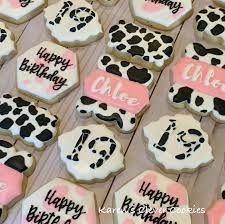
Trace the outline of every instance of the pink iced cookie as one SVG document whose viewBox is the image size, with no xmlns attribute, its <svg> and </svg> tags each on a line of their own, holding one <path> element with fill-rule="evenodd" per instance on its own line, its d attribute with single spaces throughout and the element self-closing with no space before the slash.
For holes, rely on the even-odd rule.
<svg viewBox="0 0 225 224">
<path fill-rule="evenodd" d="M 161 220 L 162 223 L 173 223 L 171 224 L 180 223 L 180 220 L 182 220 L 182 224 L 191 224 L 191 218 L 188 212 L 188 197 L 187 192 L 184 186 L 156 172 L 148 170 L 142 173 L 130 181 L 115 192 L 114 197 L 115 206 L 120 212 L 114 212 L 116 223 L 121 224 L 149 224 L 156 223 L 157 220 Z M 187 212 L 179 212 L 180 208 L 183 211 L 187 210 Z"/>
<path fill-rule="evenodd" d="M 192 14 L 192 1 L 190 0 L 167 1 L 146 0 L 131 0 L 131 3 L 130 3 L 133 15 L 134 15 L 135 19 L 143 23 L 154 26 L 156 28 L 157 28 L 165 30 L 169 30 L 175 27 L 181 23 Z"/>
<path fill-rule="evenodd" d="M 51 181 L 29 196 L 23 201 L 22 208 L 22 224 L 33 224 L 36 220 L 36 215 L 39 215 L 39 223 L 44 223 L 45 220 L 49 220 L 48 223 L 71 224 L 97 224 L 98 220 L 96 212 L 94 193 L 84 189 L 81 187 L 74 184 L 65 180 L 58 178 L 56 178 Z"/>
</svg>

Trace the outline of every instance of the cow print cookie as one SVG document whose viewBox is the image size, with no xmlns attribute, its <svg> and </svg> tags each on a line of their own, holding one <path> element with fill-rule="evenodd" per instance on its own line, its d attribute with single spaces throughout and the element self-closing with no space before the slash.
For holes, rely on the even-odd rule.
<svg viewBox="0 0 225 224">
<path fill-rule="evenodd" d="M 56 178 L 51 181 L 26 198 L 23 202 L 22 207 L 22 217 L 21 224 L 34 224 L 32 223 L 47 224 L 99 224 L 97 216 L 96 207 L 95 197 L 94 193 L 87 190 L 80 186 L 60 178 Z"/>
<path fill-rule="evenodd" d="M 217 200 L 213 205 L 207 212 L 208 222 L 208 224 L 224 224 L 225 222 L 225 183 L 222 187 L 221 192 L 221 199 Z"/>
<path fill-rule="evenodd" d="M 186 19 L 191 16 L 192 12 L 192 1 L 190 0 L 169 0 L 165 1 L 161 0 L 130 0 L 131 11 L 134 16 L 136 20 L 147 25 L 152 26 L 158 29 L 169 30 L 174 28 L 184 21 Z"/>
<path fill-rule="evenodd" d="M 127 183 L 114 193 L 114 207 L 120 212 L 114 212 L 115 219 L 115 223 L 120 224 L 132 224 L 157 223 L 180 224 L 191 224 L 191 219 L 190 214 L 188 211 L 189 207 L 188 196 L 187 192 L 184 186 L 156 172 L 149 170 L 142 173 Z"/>
<path fill-rule="evenodd" d="M 149 93 L 147 87 L 136 82 L 133 82 L 117 75 L 112 74 L 102 70 L 97 69 L 85 79 L 84 86 L 84 95 L 80 97 L 76 104 L 76 111 L 83 117 L 88 117 L 93 116 L 97 121 L 108 124 L 115 124 L 119 131 L 126 133 L 132 132 L 136 127 L 138 119 L 137 117 L 144 112 L 144 111 L 149 105 Z"/>
<path fill-rule="evenodd" d="M 154 81 L 154 77 L 152 71 L 149 70 L 145 68 L 142 68 L 131 63 L 127 61 L 123 61 L 115 59 L 114 57 L 108 54 L 105 54 L 100 57 L 98 61 L 98 68 L 113 74 L 124 78 L 141 84 L 144 85 L 149 88 L 151 87 Z"/>
<path fill-rule="evenodd" d="M 14 39 L 14 37 L 12 33 L 9 29 L 7 29 L 4 23 L 0 22 L 0 65 L 2 65 L 5 61 L 9 59 L 16 53 L 16 49 Z"/>
<path fill-rule="evenodd" d="M 163 166 L 166 170 L 178 172 L 186 171 L 193 172 L 199 167 L 207 164 L 213 160 L 212 149 L 208 142 L 208 135 L 202 130 L 199 122 L 189 115 L 184 115 L 178 114 L 174 116 L 165 116 L 161 118 L 157 121 L 151 123 L 144 128 L 144 135 L 148 141 L 148 150 L 156 159 L 159 164 Z"/>
<path fill-rule="evenodd" d="M 138 64 L 149 69 L 161 70 L 172 60 L 173 52 L 173 48 L 174 42 L 172 37 L 163 34 L 158 32 L 154 32 L 148 29 L 138 26 L 133 23 L 127 23 L 123 20 L 120 20 L 118 25 L 112 26 L 109 31 L 109 39 L 107 47 L 107 51 L 112 54 L 124 60 L 129 61 L 133 63 Z"/>
<path fill-rule="evenodd" d="M 61 160 L 65 163 L 67 168 L 69 172 L 77 181 L 82 182 L 91 182 L 91 183 L 105 180 L 107 178 L 113 174 L 119 173 L 124 167 L 124 157 L 121 151 L 121 145 L 115 138 L 113 133 L 104 125 L 91 125 L 87 126 L 83 126 L 77 127 L 73 130 L 60 136 L 58 143 L 61 150 Z"/>
<path fill-rule="evenodd" d="M 11 207 L 23 196 L 26 185 L 26 177 L 31 174 L 34 168 L 35 161 L 31 154 L 25 151 L 20 151 L 16 152 L 16 151 L 12 144 L 3 140 L 0 140 L 0 223 L 4 223 L 3 222 L 7 216 L 8 211 L 7 210 L 7 206 Z"/>
<path fill-rule="evenodd" d="M 207 49 L 199 43 L 188 44 L 185 51 L 186 53 L 185 55 L 186 57 L 180 60 L 173 68 L 173 76 L 174 82 L 173 86 L 169 89 L 169 100 L 174 106 L 178 108 L 182 108 L 186 107 L 193 112 L 203 116 L 211 115 L 217 122 L 224 123 L 225 121 L 225 103 L 224 88 L 225 82 L 223 72 L 224 74 L 225 63 L 224 56 L 225 52 L 219 49 L 215 48 L 211 48 Z"/>
<path fill-rule="evenodd" d="M 20 139 L 25 143 L 33 146 L 40 150 L 41 149 L 52 142 L 56 138 L 57 132 L 58 120 L 57 116 L 53 115 L 47 110 L 43 108 L 36 106 L 33 102 L 29 102 L 25 100 L 20 97 L 14 97 L 9 94 L 4 94 L 0 99 L 0 132 L 5 133 L 9 133 L 13 136 Z"/>
<path fill-rule="evenodd" d="M 93 10 L 92 5 L 84 0 L 60 0 L 60 1 L 50 6 L 45 9 L 45 13 L 46 25 L 52 36 L 54 38 L 61 44 L 67 46 L 77 46 L 84 45 L 97 40 L 103 35 L 102 27 L 99 21 L 98 14 Z"/>
<path fill-rule="evenodd" d="M 224 9 L 212 6 L 207 6 L 206 8 L 200 11 L 199 12 L 196 17 L 196 26 L 197 34 L 199 38 L 208 40 L 212 42 L 220 44 L 224 46 L 225 46 L 225 28 L 224 24 L 225 18 L 225 11 Z"/>
<path fill-rule="evenodd" d="M 47 0 L 1 0 L 0 5 L 0 18 L 9 22 L 15 23 L 16 24 L 20 24 L 25 22 L 29 20 L 40 13 L 44 8 L 47 4 Z"/>
<path fill-rule="evenodd" d="M 24 92 L 34 96 L 48 103 L 52 103 L 56 102 L 76 87 L 79 83 L 78 64 L 76 54 L 68 49 L 49 41 L 45 41 L 30 49 L 20 56 L 17 60 L 17 83 L 18 89 Z"/>
</svg>

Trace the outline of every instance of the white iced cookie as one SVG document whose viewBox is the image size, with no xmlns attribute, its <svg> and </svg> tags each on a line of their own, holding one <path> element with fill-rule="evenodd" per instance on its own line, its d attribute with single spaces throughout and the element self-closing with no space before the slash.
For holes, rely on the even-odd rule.
<svg viewBox="0 0 225 224">
<path fill-rule="evenodd" d="M 97 40 L 103 35 L 102 27 L 99 21 L 98 14 L 93 10 L 92 5 L 84 0 L 62 0 L 46 8 L 45 11 L 46 27 L 50 30 L 51 34 L 60 44 L 68 46 L 77 46 L 84 45 Z"/>
<path fill-rule="evenodd" d="M 165 116 L 161 118 L 157 121 L 150 123 L 148 126 L 144 127 L 144 135 L 148 140 L 148 151 L 153 154 L 157 161 L 161 165 L 167 170 L 177 171 L 175 172 L 189 171 L 191 172 L 195 170 L 199 167 L 207 164 L 213 160 L 212 149 L 208 142 L 208 135 L 202 129 L 199 122 L 189 115 L 178 114 L 174 116 Z"/>
<path fill-rule="evenodd" d="M 65 180 L 58 178 L 56 178 L 51 181 L 26 198 L 23 202 L 22 207 L 22 217 L 21 224 L 45 223 L 52 224 L 97 224 L 98 222 L 96 211 L 95 200 L 94 193 L 87 190 L 79 186 Z"/>
<path fill-rule="evenodd" d="M 153 26 L 153 27 L 165 30 L 169 30 L 175 27 L 181 23 L 186 19 L 192 14 L 192 1 L 190 0 L 175 0 L 177 1 L 171 0 L 167 1 L 149 0 L 130 0 L 130 2 L 131 10 L 136 20 L 147 25 Z"/>
<path fill-rule="evenodd" d="M 43 100 L 48 103 L 53 103 L 57 101 L 68 93 L 73 89 L 79 84 L 78 63 L 76 55 L 74 52 L 67 49 L 52 42 L 48 41 L 44 41 L 38 45 L 28 50 L 17 59 L 17 83 L 18 89 L 22 91 L 32 95 Z"/>
<path fill-rule="evenodd" d="M 14 37 L 12 33 L 9 29 L 7 29 L 4 23 L 0 22 L 0 65 L 2 64 L 12 56 L 16 53 L 15 43 L 14 42 Z"/>
<path fill-rule="evenodd" d="M 114 197 L 114 206 L 119 212 L 114 212 L 116 224 L 135 224 L 154 223 L 187 224 L 191 224 L 191 219 L 190 215 L 188 211 L 188 195 L 186 190 L 184 186 L 154 171 L 149 170 L 142 173 L 130 181 L 115 192 Z"/>
<path fill-rule="evenodd" d="M 0 5 L 0 18 L 13 23 L 18 24 L 23 23 L 27 21 L 40 13 L 47 4 L 47 0 L 1 0 Z"/>
<path fill-rule="evenodd" d="M 66 164 L 68 170 L 73 176 L 77 180 L 83 182 L 88 182 L 101 181 L 105 179 L 110 175 L 117 173 L 124 168 L 124 157 L 121 151 L 121 145 L 115 138 L 113 133 L 104 125 L 90 125 L 88 126 L 80 126 L 76 128 L 70 132 L 64 134 L 59 137 L 59 146 L 61 150 L 61 157 L 62 161 Z"/>
</svg>

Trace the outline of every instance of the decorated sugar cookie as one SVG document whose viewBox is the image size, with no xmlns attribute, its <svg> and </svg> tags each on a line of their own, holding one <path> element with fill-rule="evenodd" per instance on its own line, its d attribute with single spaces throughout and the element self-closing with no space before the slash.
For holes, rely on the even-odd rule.
<svg viewBox="0 0 225 224">
<path fill-rule="evenodd" d="M 190 215 L 188 211 L 188 197 L 187 192 L 184 186 L 156 172 L 148 170 L 142 173 L 130 181 L 115 192 L 114 197 L 114 206 L 119 212 L 114 212 L 115 219 L 115 223 L 120 224 L 133 224 L 156 223 L 185 224 L 191 224 L 191 219 Z"/>
<path fill-rule="evenodd" d="M 106 179 L 109 175 L 116 174 L 124 168 L 124 157 L 121 151 L 121 145 L 115 138 L 113 133 L 104 125 L 90 125 L 88 126 L 80 126 L 76 128 L 70 132 L 64 134 L 59 137 L 59 146 L 61 150 L 61 157 L 62 161 L 66 164 L 68 170 L 73 176 L 77 180 L 81 182 L 89 182 L 102 181 Z"/>
<path fill-rule="evenodd" d="M 149 69 L 161 70 L 172 60 L 173 52 L 173 38 L 158 32 L 154 32 L 148 29 L 144 28 L 132 23 L 127 23 L 123 20 L 120 20 L 118 25 L 112 26 L 109 31 L 109 39 L 107 47 L 107 51 L 116 56 L 130 62 L 138 64 Z"/>
<path fill-rule="evenodd" d="M 186 19 L 192 14 L 192 1 L 190 0 L 175 0 L 177 1 L 171 0 L 167 1 L 151 0 L 130 0 L 130 4 L 132 13 L 137 21 L 156 28 L 165 30 L 169 30 L 175 27 L 181 23 Z"/>
<path fill-rule="evenodd" d="M 0 5 L 0 18 L 9 22 L 11 22 L 17 24 L 23 23 L 29 20 L 40 13 L 44 8 L 47 4 L 47 0 L 1 0 Z"/>
<path fill-rule="evenodd" d="M 214 0 L 215 4 L 216 4 L 221 7 L 225 8 L 225 0 Z"/>
<path fill-rule="evenodd" d="M 67 46 L 75 46 L 84 45 L 97 40 L 103 35 L 102 27 L 99 20 L 98 14 L 93 10 L 92 5 L 84 0 L 61 0 L 56 3 L 47 7 L 45 10 L 46 25 L 52 36 L 61 44 Z"/>
<path fill-rule="evenodd" d="M 220 44 L 225 46 L 225 28 L 224 23 L 225 9 L 220 8 L 212 6 L 208 6 L 204 9 L 203 9 L 197 14 L 196 19 L 196 26 L 197 34 L 199 38 L 208 40 L 212 42 Z"/>
<path fill-rule="evenodd" d="M 52 142 L 56 137 L 58 125 L 58 120 L 57 116 L 53 115 L 47 110 L 43 108 L 36 106 L 33 102 L 29 102 L 25 100 L 20 97 L 14 97 L 9 94 L 4 94 L 0 99 L 0 133 L 10 133 L 13 137 L 21 139 L 26 144 L 32 145 L 38 149 L 41 149 Z"/>
<path fill-rule="evenodd" d="M 98 69 L 93 72 L 85 79 L 84 84 L 84 92 L 76 104 L 76 111 L 83 117 L 88 117 L 92 116 L 98 121 L 102 123 L 111 124 L 115 124 L 119 131 L 126 133 L 132 132 L 136 127 L 138 119 L 137 117 L 149 106 L 149 93 L 147 87 L 136 82 L 134 82 L 114 74 Z"/>
<path fill-rule="evenodd" d="M 30 94 L 43 100 L 49 103 L 53 103 L 57 101 L 68 93 L 79 84 L 78 64 L 76 54 L 68 49 L 58 45 L 52 42 L 45 41 L 27 51 L 23 54 L 17 59 L 17 85 L 20 90 L 26 93 Z"/>
<path fill-rule="evenodd" d="M 221 195 L 222 199 L 217 200 L 213 205 L 207 212 L 208 220 L 208 224 L 224 224 L 225 222 L 225 183 L 222 187 L 221 191 Z"/>
<path fill-rule="evenodd" d="M 178 172 L 187 171 L 191 172 L 195 170 L 199 167 L 207 164 L 213 160 L 212 149 L 208 142 L 208 135 L 202 130 L 199 122 L 189 115 L 184 115 L 178 114 L 174 116 L 165 116 L 161 118 L 157 121 L 151 123 L 144 128 L 144 135 L 148 140 L 148 151 L 156 158 L 157 162 L 161 165 L 167 170 Z"/>
<path fill-rule="evenodd" d="M 21 224 L 46 223 L 51 224 L 55 223 L 62 224 L 98 224 L 98 220 L 96 212 L 95 197 L 93 193 L 79 186 L 67 181 L 60 178 L 56 178 L 51 181 L 26 198 L 23 202 L 22 207 L 22 217 Z"/>
<path fill-rule="evenodd" d="M 34 168 L 34 159 L 31 154 L 25 151 L 20 151 L 16 152 L 16 151 L 12 144 L 3 140 L 0 140 L 0 223 L 3 223 L 8 213 L 7 208 L 8 206 L 12 206 L 23 196 L 26 185 L 26 176 L 30 175 Z"/>
<path fill-rule="evenodd" d="M 131 63 L 127 61 L 115 59 L 114 57 L 108 54 L 105 54 L 100 57 L 98 61 L 98 68 L 108 72 L 122 77 L 131 81 L 137 82 L 144 85 L 149 88 L 151 87 L 154 81 L 154 77 L 153 72 L 145 68 L 142 68 Z"/>
<path fill-rule="evenodd" d="M 16 49 L 14 41 L 14 37 L 12 33 L 9 29 L 7 29 L 4 23 L 0 22 L 0 65 L 4 63 L 5 61 L 9 59 L 16 53 Z"/>
<path fill-rule="evenodd" d="M 185 57 L 179 60 L 172 70 L 174 84 L 169 91 L 169 100 L 175 107 L 180 108 L 186 107 L 193 112 L 203 116 L 211 115 L 215 120 L 221 123 L 225 123 L 225 97 L 223 89 L 225 88 L 225 81 L 224 77 L 225 67 L 225 58 L 224 60 L 225 51 L 215 48 L 211 48 L 207 49 L 202 45 L 198 43 L 194 43 L 188 45 L 185 50 Z"/>
</svg>

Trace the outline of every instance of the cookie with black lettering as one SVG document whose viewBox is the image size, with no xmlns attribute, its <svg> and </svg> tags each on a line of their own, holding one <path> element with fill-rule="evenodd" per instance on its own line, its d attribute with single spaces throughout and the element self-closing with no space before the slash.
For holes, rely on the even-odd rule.
<svg viewBox="0 0 225 224">
<path fill-rule="evenodd" d="M 191 16 L 193 10 L 192 9 L 192 1 L 190 0 L 169 0 L 165 1 L 151 0 L 130 0 L 130 5 L 131 11 L 135 19 L 140 22 L 146 24 L 144 25 L 152 26 L 158 29 L 166 30 L 170 30 L 174 28 L 180 24 L 186 19 Z"/>
<path fill-rule="evenodd" d="M 178 114 L 174 116 L 167 116 L 161 117 L 158 121 L 152 122 L 143 129 L 145 138 L 148 140 L 148 145 L 147 150 L 165 170 L 174 172 L 178 173 L 183 172 L 193 172 L 200 167 L 204 166 L 208 164 L 213 160 L 212 149 L 209 144 L 208 137 L 207 133 L 202 130 L 200 123 L 191 116 L 187 115 Z"/>
<path fill-rule="evenodd" d="M 46 102 L 50 104 L 54 103 L 58 101 L 72 90 L 79 85 L 79 74 L 78 63 L 76 55 L 74 52 L 52 42 L 48 41 L 45 41 L 28 50 L 20 56 L 17 60 L 17 86 L 19 90 L 33 96 Z"/>
<path fill-rule="evenodd" d="M 120 212 L 114 212 L 115 223 L 120 224 L 126 224 L 155 223 L 159 222 L 164 223 L 176 224 L 180 223 L 185 224 L 191 224 L 191 217 L 188 211 L 189 207 L 188 195 L 186 190 L 184 186 L 179 183 L 172 180 L 154 171 L 148 170 L 138 175 L 138 176 L 131 180 L 114 193 L 114 207 Z"/>
<path fill-rule="evenodd" d="M 32 155 L 25 151 L 16 151 L 12 144 L 3 140 L 0 140 L 0 223 L 4 223 L 2 222 L 7 218 L 8 208 L 12 207 L 17 201 L 23 197 L 26 186 L 26 180 L 28 176 L 32 174 L 35 166 L 35 161 Z"/>
<path fill-rule="evenodd" d="M 33 224 L 34 222 L 45 223 L 49 223 L 70 224 L 97 224 L 99 223 L 97 215 L 97 211 L 94 193 L 85 189 L 82 187 L 60 178 L 56 178 L 51 181 L 39 189 L 23 200 L 22 207 L 22 213 L 21 224 Z"/>
<path fill-rule="evenodd" d="M 0 3 L 0 18 L 7 21 L 12 23 L 19 24 L 23 23 L 29 20 L 39 14 L 47 5 L 47 0 L 2 0 Z"/>
<path fill-rule="evenodd" d="M 93 10 L 92 5 L 84 0 L 61 0 L 54 4 L 47 7 L 44 14 L 46 21 L 46 27 L 50 32 L 52 37 L 58 41 L 61 45 L 68 46 L 78 46 L 85 45 L 92 42 L 97 40 L 103 36 L 102 26 L 99 21 L 99 17 L 97 13 Z"/>
<path fill-rule="evenodd" d="M 40 150 L 54 141 L 57 136 L 57 131 L 59 123 L 59 119 L 56 115 L 52 115 L 47 109 L 39 107 L 32 102 L 30 102 L 20 97 L 16 96 L 15 97 L 8 94 L 4 94 L 0 99 L 0 133 L 8 133 L 12 136 L 21 140 L 26 144 L 34 146 L 36 149 Z"/>
<path fill-rule="evenodd" d="M 225 46 L 225 27 L 224 23 L 225 13 L 225 9 L 219 8 L 220 7 L 215 7 L 210 5 L 200 11 L 199 12 L 196 17 L 196 31 L 197 35 L 199 38 L 207 40 L 211 42 L 220 44 L 224 46 Z"/>
<path fill-rule="evenodd" d="M 186 47 L 185 52 L 185 57 L 179 60 L 177 64 L 173 67 L 172 71 L 173 75 L 173 84 L 168 93 L 169 99 L 173 106 L 178 108 L 182 108 L 187 107 L 190 111 L 202 116 L 206 116 L 211 115 L 214 120 L 221 123 L 225 123 L 225 97 L 224 93 L 225 83 L 224 75 L 225 67 L 225 51 L 217 48 L 205 48 L 202 44 L 198 43 L 191 43 Z"/>
<path fill-rule="evenodd" d="M 93 183 L 94 182 L 101 182 L 110 177 L 108 176 L 114 176 L 124 169 L 124 157 L 121 151 L 121 145 L 116 139 L 111 131 L 104 125 L 91 125 L 87 126 L 80 126 L 69 132 L 62 134 L 59 138 L 58 143 L 61 151 L 60 155 L 62 160 L 65 164 L 69 173 L 78 181 L 81 182 Z"/>
<path fill-rule="evenodd" d="M 124 20 L 120 20 L 118 24 L 112 26 L 109 31 L 108 38 L 107 51 L 112 54 L 122 59 L 147 68 L 157 70 L 161 70 L 170 63 L 173 57 L 173 50 L 174 42 L 173 38 L 167 35 L 163 34 L 159 32 L 155 32 L 145 28 L 139 26 L 133 23 L 126 23 Z"/>
</svg>

